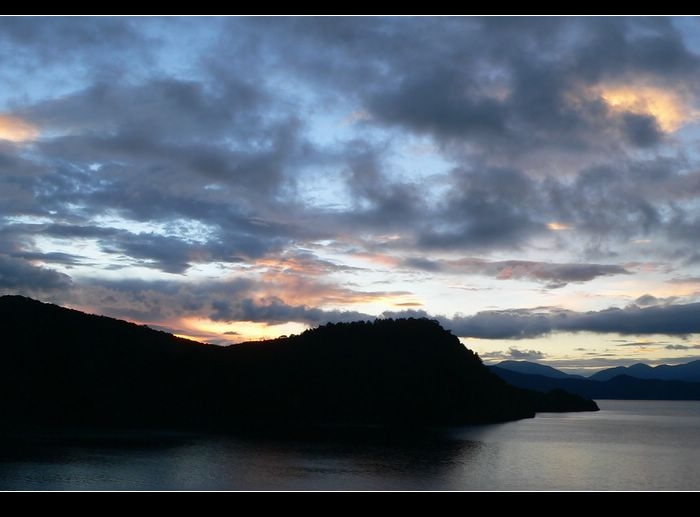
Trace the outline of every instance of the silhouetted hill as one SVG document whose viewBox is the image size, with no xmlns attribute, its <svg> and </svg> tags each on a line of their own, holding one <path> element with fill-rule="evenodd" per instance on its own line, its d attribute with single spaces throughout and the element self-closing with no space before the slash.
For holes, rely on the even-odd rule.
<svg viewBox="0 0 700 517">
<path fill-rule="evenodd" d="M 200 344 L 134 324 L 105 317 L 86 314 L 18 296 L 0 297 L 3 332 L 0 353 L 0 403 L 4 424 L 33 422 L 81 425 L 201 427 L 221 429 L 253 423 L 268 423 L 276 425 L 316 423 L 429 424 L 456 424 L 496 422 L 534 416 L 535 407 L 551 403 L 538 394 L 514 388 L 490 372 L 475 355 L 436 322 L 424 319 L 387 320 L 326 325 L 295 336 L 225 347 Z"/>
<path fill-rule="evenodd" d="M 105 317 L 91 315 L 17 296 L 0 297 L 0 313 L 2 320 L 2 346 L 0 350 L 0 397 L 4 424 L 13 420 L 63 423 L 110 424 L 130 423 L 155 424 L 169 420 L 185 424 L 196 419 L 187 415 L 196 404 L 188 391 L 199 397 L 216 386 L 200 373 L 220 352 L 215 346 L 203 345 L 141 326 Z"/>
<path fill-rule="evenodd" d="M 538 375 L 555 378 L 582 378 L 581 376 L 568 374 L 549 366 L 533 362 L 525 361 L 506 360 L 496 364 L 495 366 L 499 368 L 525 374 Z"/>
<path fill-rule="evenodd" d="M 640 379 L 623 375 L 604 381 L 570 378 L 558 379 L 537 375 L 529 375 L 511 371 L 492 366 L 490 370 L 512 385 L 525 389 L 546 392 L 557 389 L 563 389 L 571 393 L 594 399 L 660 400 L 700 400 L 700 383 L 693 383 L 678 381 L 666 381 L 654 379 Z"/>
<path fill-rule="evenodd" d="M 579 411 L 598 411 L 599 408 L 595 401 L 576 394 L 570 393 L 562 389 L 558 388 L 550 391 L 539 394 L 536 399 L 536 412 L 569 412 L 574 410 Z"/>
<path fill-rule="evenodd" d="M 464 347 L 455 336 L 443 329 L 437 322 L 424 319 L 406 319 L 330 324 L 287 338 L 231 346 L 228 366 L 233 378 L 245 379 L 246 384 L 255 382 L 255 392 L 264 396 L 267 408 L 274 408 L 274 413 L 292 419 L 301 414 L 312 420 L 330 420 L 340 422 L 409 422 L 458 423 L 500 421 L 534 415 L 534 407 L 528 395 L 507 385 L 487 370 L 475 354 Z M 237 386 L 231 392 L 244 393 Z M 257 417 L 266 418 L 264 412 Z"/>
<path fill-rule="evenodd" d="M 660 365 L 655 368 L 643 363 L 638 363 L 628 367 L 621 366 L 600 371 L 594 374 L 589 378 L 593 380 L 603 381 L 608 380 L 620 375 L 625 375 L 636 378 L 643 379 L 673 380 L 691 382 L 700 382 L 700 360 L 696 360 L 688 363 L 677 365 Z"/>
<path fill-rule="evenodd" d="M 643 363 L 638 363 L 628 367 L 622 366 L 614 367 L 597 372 L 589 377 L 589 379 L 599 381 L 605 381 L 620 375 L 629 375 L 627 376 L 643 379 L 653 378 L 652 367 Z"/>
</svg>

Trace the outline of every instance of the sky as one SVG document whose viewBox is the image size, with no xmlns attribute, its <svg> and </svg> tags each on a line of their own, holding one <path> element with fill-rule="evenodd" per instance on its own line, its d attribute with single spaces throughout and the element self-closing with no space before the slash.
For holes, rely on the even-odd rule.
<svg viewBox="0 0 700 517">
<path fill-rule="evenodd" d="M 136 17 L 2 17 L 0 31 L 0 294 L 17 294 L 143 324 L 204 342 L 226 344 L 292 334 L 323 323 L 391 317 L 430 317 L 441 322 L 487 362 L 514 359 L 536 360 L 571 372 L 592 372 L 612 365 L 682 363 L 700 356 L 700 18 L 494 17 Z"/>
</svg>

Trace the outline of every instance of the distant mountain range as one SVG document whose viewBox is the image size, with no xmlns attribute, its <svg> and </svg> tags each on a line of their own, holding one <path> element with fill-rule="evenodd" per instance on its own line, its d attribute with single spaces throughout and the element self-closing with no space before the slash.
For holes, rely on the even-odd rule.
<svg viewBox="0 0 700 517">
<path fill-rule="evenodd" d="M 688 363 L 676 365 L 662 365 L 653 367 L 643 363 L 638 363 L 628 367 L 620 366 L 599 371 L 587 378 L 591 380 L 603 381 L 611 379 L 620 375 L 625 375 L 640 379 L 671 380 L 689 382 L 700 382 L 700 359 Z M 554 378 L 575 378 L 584 379 L 584 376 L 568 374 L 550 366 L 528 361 L 507 360 L 493 365 L 499 368 L 525 374 L 538 375 Z"/>
<path fill-rule="evenodd" d="M 134 427 L 227 429 L 252 424 L 268 427 L 315 424 L 444 425 L 500 422 L 535 416 L 535 411 L 598 410 L 595 402 L 556 389 L 547 394 L 513 387 L 495 375 L 474 354 L 434 320 L 408 319 L 329 324 L 289 337 L 222 347 L 197 343 L 139 325 L 55 306 L 20 296 L 0 296 L 1 339 L 0 344 L 0 427 L 18 423 Z"/>
<path fill-rule="evenodd" d="M 700 361 L 694 361 L 683 365 L 651 367 L 640 363 L 629 367 L 617 367 L 601 371 L 588 378 L 567 374 L 548 366 L 526 361 L 504 361 L 490 367 L 491 371 L 514 386 L 539 391 L 548 391 L 554 389 L 563 389 L 571 393 L 595 399 L 684 400 L 700 400 L 700 382 L 694 382 L 699 378 L 697 374 L 700 370 Z"/>
<path fill-rule="evenodd" d="M 627 375 L 631 377 L 642 379 L 673 380 L 691 382 L 700 382 L 700 360 L 696 360 L 688 363 L 677 365 L 662 365 L 654 367 L 642 363 L 638 363 L 628 367 L 621 366 L 600 371 L 590 376 L 591 380 L 605 381 L 620 375 Z"/>
<path fill-rule="evenodd" d="M 568 374 L 549 366 L 533 362 L 523 361 L 507 360 L 494 365 L 500 368 L 524 374 L 535 375 L 541 375 L 541 376 L 561 379 L 566 378 L 585 378 L 578 375 L 572 375 Z"/>
</svg>

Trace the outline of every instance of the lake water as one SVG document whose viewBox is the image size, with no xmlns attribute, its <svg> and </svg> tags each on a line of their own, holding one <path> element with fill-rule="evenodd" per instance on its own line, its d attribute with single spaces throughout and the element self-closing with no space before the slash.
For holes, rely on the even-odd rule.
<svg viewBox="0 0 700 517">
<path fill-rule="evenodd" d="M 166 433 L 97 433 L 48 437 L 41 434 L 25 435 L 21 440 L 5 439 L 0 449 L 0 490 L 472 490 L 700 490 L 700 401 L 599 401 L 600 413 L 539 414 L 536 418 L 511 423 L 410 434 L 376 429 L 353 433 L 330 430 L 315 437 L 251 437 L 209 436 Z"/>
</svg>

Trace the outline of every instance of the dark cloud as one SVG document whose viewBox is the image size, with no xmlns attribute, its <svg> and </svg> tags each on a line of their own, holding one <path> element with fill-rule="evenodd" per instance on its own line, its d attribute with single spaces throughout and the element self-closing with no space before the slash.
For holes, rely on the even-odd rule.
<svg viewBox="0 0 700 517">
<path fill-rule="evenodd" d="M 78 240 L 83 239 L 94 240 L 100 250 L 114 259 L 106 264 L 102 258 L 103 267 L 110 267 L 118 263 L 122 265 L 135 264 L 171 273 L 182 274 L 193 264 L 213 262 L 237 263 L 260 256 L 278 246 L 281 241 L 271 238 L 264 228 L 257 232 L 253 223 L 240 220 L 240 226 L 236 229 L 233 222 L 226 230 L 215 227 L 207 234 L 201 235 L 194 231 L 166 227 L 158 228 L 158 232 L 132 232 L 125 230 L 107 227 L 54 224 L 17 225 L 14 232 L 64 239 Z M 14 256 L 41 260 L 48 263 L 67 264 L 86 264 L 95 263 L 92 259 L 64 253 L 48 253 L 21 250 L 10 253 Z M 177 230 L 176 234 L 170 233 Z"/>
<path fill-rule="evenodd" d="M 570 95 L 578 86 L 605 81 L 628 81 L 638 76 L 651 75 L 666 83 L 693 81 L 699 65 L 698 57 L 687 49 L 680 35 L 668 21 L 630 18 L 602 19 L 500 20 L 476 19 L 462 21 L 426 22 L 419 19 L 391 20 L 381 32 L 375 23 L 363 32 L 362 53 L 389 71 L 387 80 L 354 85 L 361 91 L 366 91 L 366 104 L 377 119 L 413 130 L 427 132 L 441 139 L 471 139 L 488 149 L 519 153 L 533 146 L 589 149 L 597 139 L 615 136 L 615 126 L 620 125 L 624 135 L 635 145 L 647 146 L 658 142 L 659 134 L 652 121 L 625 114 L 619 119 L 598 100 L 579 99 L 575 104 Z M 335 51 L 353 61 L 351 52 L 358 52 L 357 40 L 341 37 L 348 29 L 333 36 L 326 31 L 311 30 L 305 37 L 321 39 Z M 422 44 L 401 46 L 411 34 L 418 34 Z M 450 40 L 449 49 L 439 44 Z M 294 32 L 296 24 L 287 26 Z"/>
<path fill-rule="evenodd" d="M 368 314 L 355 311 L 329 311 L 297 305 L 289 305 L 279 299 L 273 298 L 257 301 L 247 298 L 234 301 L 217 301 L 212 303 L 211 319 L 218 321 L 248 321 L 275 324 L 290 322 L 299 322 L 315 326 L 330 322 L 348 322 L 362 320 L 372 320 L 376 318 Z"/>
<path fill-rule="evenodd" d="M 488 361 L 505 360 L 516 360 L 539 361 L 545 358 L 545 354 L 543 352 L 536 350 L 520 350 L 514 347 L 510 347 L 507 351 L 495 351 L 480 353 L 480 357 Z"/>
<path fill-rule="evenodd" d="M 179 211 L 197 212 L 189 215 L 213 217 L 212 204 L 226 196 L 234 196 L 245 210 L 253 206 L 251 197 L 274 195 L 286 180 L 288 169 L 303 160 L 312 161 L 311 146 L 302 140 L 294 113 L 283 114 L 270 119 L 260 117 L 262 93 L 242 83 L 223 92 L 206 92 L 204 84 L 172 80 L 152 80 L 137 87 L 118 84 L 100 85 L 30 107 L 24 115 L 38 124 L 59 129 L 70 127 L 74 134 L 54 138 L 41 143 L 42 153 L 52 166 L 41 180 L 39 201 L 45 201 L 46 210 L 64 208 L 69 199 L 86 204 L 86 210 L 111 209 L 138 219 L 172 217 Z"/>
<path fill-rule="evenodd" d="M 700 309 L 700 302 L 682 305 L 671 305 L 642 308 L 634 306 L 623 308 L 612 308 L 600 311 L 585 312 L 559 311 L 538 312 L 524 309 L 519 310 L 487 311 L 480 312 L 472 316 L 458 317 L 445 321 L 457 336 L 487 339 L 515 339 L 536 337 L 556 332 L 574 332 L 613 333 L 636 335 L 651 334 L 686 335 L 700 332 L 700 320 L 697 316 Z"/>
<path fill-rule="evenodd" d="M 510 347 L 507 354 L 514 359 L 525 360 L 535 360 L 544 358 L 546 356 L 543 352 L 536 350 L 520 350 L 514 347 Z"/>
<path fill-rule="evenodd" d="M 637 298 L 635 301 L 636 304 L 643 307 L 656 305 L 659 301 L 659 299 L 652 295 L 646 294 Z"/>
<path fill-rule="evenodd" d="M 495 168 L 486 166 L 454 169 L 449 176 L 451 189 L 439 206 L 417 218 L 414 247 L 430 250 L 469 250 L 520 249 L 535 240 L 554 235 L 550 223 L 561 223 L 570 231 L 561 231 L 556 234 L 563 246 L 572 247 L 585 243 L 590 250 L 606 245 L 621 248 L 634 239 L 673 238 L 663 258 L 669 258 L 677 248 L 687 243 L 687 248 L 680 252 L 683 257 L 693 253 L 690 242 L 698 237 L 694 209 L 689 205 L 677 203 L 696 190 L 695 184 L 700 178 L 696 172 L 681 173 L 684 166 L 680 160 L 658 158 L 613 165 L 602 165 L 584 168 L 572 178 L 537 177 L 516 169 Z M 655 247 L 654 253 L 664 253 L 664 248 Z"/>
<path fill-rule="evenodd" d="M 132 234 L 124 233 L 125 239 L 106 241 L 102 250 L 112 254 L 123 253 L 134 259 L 144 259 L 150 261 L 154 261 L 153 266 L 165 272 L 172 273 L 184 273 L 191 265 L 190 261 L 194 258 L 195 247 L 183 240 L 150 234 Z M 143 265 L 151 266 L 147 262 Z"/>
<path fill-rule="evenodd" d="M 163 77 L 151 79 L 136 85 L 118 82 L 99 82 L 82 90 L 38 103 L 18 113 L 42 127 L 61 130 L 69 127 L 74 132 L 90 131 L 95 136 L 110 136 L 102 139 L 96 138 L 90 143 L 100 147 L 95 151 L 123 152 L 128 157 L 138 156 L 146 157 L 148 152 L 158 152 L 153 146 L 163 138 L 199 142 L 222 138 L 226 131 L 233 131 L 238 135 L 252 135 L 263 122 L 256 119 L 257 110 L 266 97 L 265 91 L 241 80 L 231 79 L 225 88 L 211 89 L 207 83 Z M 68 140 L 60 139 L 47 150 L 68 144 Z"/>
<path fill-rule="evenodd" d="M 672 350 L 693 350 L 700 349 L 700 345 L 689 345 L 675 344 L 665 345 L 665 349 Z"/>
<path fill-rule="evenodd" d="M 700 64 L 697 56 L 687 48 L 681 35 L 669 19 L 659 17 L 651 18 L 619 18 L 591 18 L 584 22 L 587 34 L 578 50 L 578 55 L 573 68 L 590 80 L 597 80 L 605 77 L 631 75 L 643 72 L 656 76 L 682 79 L 693 78 Z"/>
<path fill-rule="evenodd" d="M 635 299 L 634 304 L 641 307 L 645 307 L 661 305 L 667 305 L 675 303 L 679 301 L 679 296 L 660 297 L 656 297 L 649 294 L 645 294 Z"/>
<path fill-rule="evenodd" d="M 514 248 L 545 229 L 545 225 L 529 207 L 538 200 L 539 194 L 533 181 L 521 171 L 514 169 L 492 168 L 456 169 L 451 174 L 454 188 L 447 197 L 444 207 L 438 210 L 434 218 L 421 225 L 417 238 L 417 245 L 424 248 L 449 249 L 469 249 Z"/>
<path fill-rule="evenodd" d="M 86 263 L 85 257 L 73 254 L 60 252 L 50 252 L 46 253 L 38 252 L 20 252 L 12 255 L 14 256 L 29 261 L 37 261 L 46 262 L 54 264 L 62 264 L 68 266 L 82 264 Z"/>
<path fill-rule="evenodd" d="M 682 277 L 678 278 L 675 278 L 668 281 L 669 283 L 674 284 L 683 284 L 687 283 L 692 284 L 696 284 L 694 283 L 700 284 L 700 277 Z"/>
<path fill-rule="evenodd" d="M 405 78 L 394 90 L 383 92 L 370 100 L 370 107 L 374 115 L 389 122 L 408 125 L 418 130 L 449 136 L 502 136 L 506 129 L 507 105 L 489 97 L 467 96 L 463 92 L 473 86 L 467 78 L 451 69 L 435 68 L 428 75 L 421 70 L 418 76 Z"/>
<path fill-rule="evenodd" d="M 74 58 L 71 54 L 67 56 L 59 54 L 69 49 L 84 55 L 86 49 L 95 48 L 101 51 L 108 50 L 118 50 L 121 45 L 132 46 L 135 40 L 141 40 L 141 34 L 130 27 L 130 21 L 126 18 L 100 18 L 84 19 L 67 17 L 49 18 L 23 17 L 5 17 L 0 22 L 0 29 L 1 39 L 11 45 L 17 45 L 25 51 L 34 50 L 47 59 L 58 57 L 64 57 Z"/>
<path fill-rule="evenodd" d="M 663 343 L 653 342 L 637 341 L 632 342 L 622 342 L 616 345 L 617 346 L 623 347 L 648 348 L 656 348 L 664 345 Z"/>
<path fill-rule="evenodd" d="M 35 266 L 25 260 L 13 258 L 6 255 L 0 254 L 0 289 L 21 292 L 23 291 L 30 292 L 34 291 L 68 289 L 72 284 L 71 277 L 50 269 Z"/>
<path fill-rule="evenodd" d="M 662 140 L 663 136 L 662 132 L 654 116 L 631 114 L 625 114 L 622 118 L 623 129 L 626 136 L 632 144 L 641 147 L 649 147 L 658 143 Z"/>
<path fill-rule="evenodd" d="M 508 261 L 488 261 L 481 259 L 471 258 L 443 261 L 437 261 L 420 258 L 408 258 L 403 261 L 404 266 L 411 268 L 434 272 L 444 272 L 454 274 L 473 274 L 486 275 L 500 280 L 513 279 L 523 279 L 546 283 L 549 288 L 562 287 L 571 282 L 578 283 L 586 282 L 602 276 L 606 276 L 631 273 L 624 268 L 616 265 L 590 264 L 564 264 L 541 262 L 512 260 Z"/>
<path fill-rule="evenodd" d="M 27 100 L 44 96 L 46 86 L 37 84 L 37 69 L 42 71 L 41 78 L 50 78 L 52 95 L 74 90 L 84 82 L 95 79 L 107 80 L 146 76 L 159 69 L 155 52 L 161 48 L 161 41 L 154 26 L 154 20 L 140 20 L 123 17 L 3 17 L 0 21 L 0 52 L 2 52 L 3 64 L 0 77 L 12 90 L 8 98 L 17 104 L 25 104 Z M 175 26 L 179 23 L 174 18 L 170 23 Z"/>
</svg>

